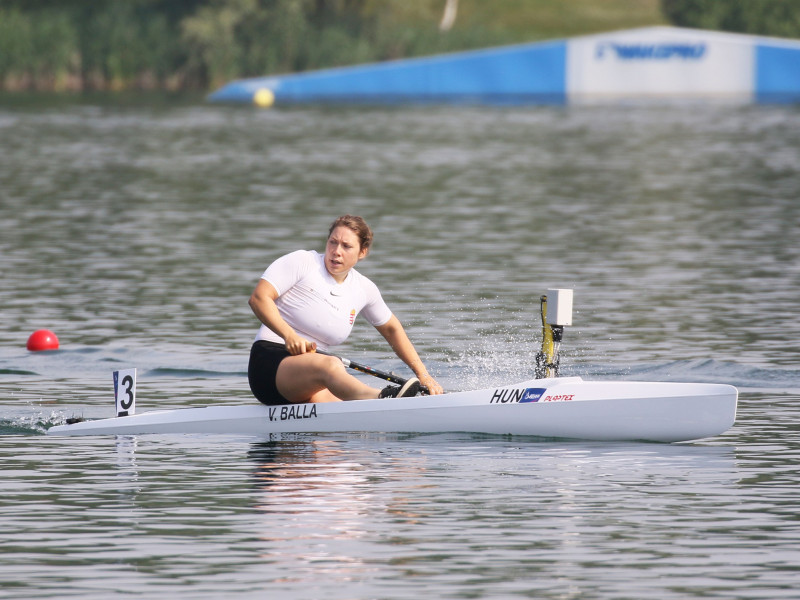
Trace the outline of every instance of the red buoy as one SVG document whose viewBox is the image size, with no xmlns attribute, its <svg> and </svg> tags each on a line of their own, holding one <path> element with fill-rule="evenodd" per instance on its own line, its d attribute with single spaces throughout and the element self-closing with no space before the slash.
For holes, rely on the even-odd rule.
<svg viewBox="0 0 800 600">
<path fill-rule="evenodd" d="M 51 331 L 45 329 L 41 329 L 32 333 L 28 339 L 27 344 L 27 349 L 30 351 L 40 351 L 55 350 L 59 348 L 59 342 L 57 336 Z"/>
</svg>

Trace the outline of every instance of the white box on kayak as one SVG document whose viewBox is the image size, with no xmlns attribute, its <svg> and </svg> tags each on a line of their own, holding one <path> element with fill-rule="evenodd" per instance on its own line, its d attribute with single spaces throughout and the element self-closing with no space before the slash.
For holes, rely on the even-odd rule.
<svg viewBox="0 0 800 600">
<path fill-rule="evenodd" d="M 550 325 L 567 326 L 572 326 L 573 289 L 547 289 L 547 321 Z"/>
</svg>

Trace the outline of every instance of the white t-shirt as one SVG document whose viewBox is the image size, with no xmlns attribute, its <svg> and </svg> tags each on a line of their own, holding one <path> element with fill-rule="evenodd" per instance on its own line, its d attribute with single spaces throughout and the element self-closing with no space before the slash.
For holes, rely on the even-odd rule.
<svg viewBox="0 0 800 600">
<path fill-rule="evenodd" d="M 340 284 L 328 273 L 324 263 L 324 256 L 314 251 L 299 250 L 286 255 L 273 262 L 260 277 L 273 285 L 279 295 L 275 302 L 283 319 L 300 335 L 309 341 L 316 342 L 322 349 L 342 343 L 350 334 L 356 317 L 361 311 L 372 326 L 379 326 L 388 322 L 392 314 L 374 283 L 354 269 L 350 270 L 344 282 Z M 284 343 L 282 339 L 263 324 L 255 339 Z"/>
</svg>

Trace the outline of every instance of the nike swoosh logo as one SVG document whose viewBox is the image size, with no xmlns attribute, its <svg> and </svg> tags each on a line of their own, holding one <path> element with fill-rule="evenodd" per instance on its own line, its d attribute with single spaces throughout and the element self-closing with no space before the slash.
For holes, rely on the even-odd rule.
<svg viewBox="0 0 800 600">
<path fill-rule="evenodd" d="M 337 297 L 341 296 L 341 294 L 337 292 L 334 292 L 334 290 L 330 290 L 330 294 L 333 296 L 337 296 Z"/>
</svg>

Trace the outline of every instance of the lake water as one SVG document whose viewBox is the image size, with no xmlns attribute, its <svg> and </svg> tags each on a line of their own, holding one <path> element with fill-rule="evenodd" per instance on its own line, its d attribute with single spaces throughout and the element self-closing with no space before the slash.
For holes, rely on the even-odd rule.
<svg viewBox="0 0 800 600">
<path fill-rule="evenodd" d="M 0 106 L 0 491 L 0 597 L 105 599 L 110 597 L 348 599 L 482 598 L 763 599 L 800 598 L 800 109 L 795 107 L 663 106 L 491 109 L 460 107 L 249 110 L 192 103 L 37 103 Z M 69 417 L 102 418 L 113 414 L 112 370 L 137 366 L 139 411 L 217 403 L 252 403 L 245 373 L 249 347 L 257 327 L 246 300 L 267 264 L 295 248 L 322 249 L 328 224 L 345 211 L 363 215 L 377 233 L 373 252 L 358 268 L 376 282 L 437 379 L 452 391 L 529 378 L 539 344 L 538 297 L 550 287 L 575 288 L 574 326 L 565 331 L 561 373 L 589 378 L 731 383 L 741 389 L 738 422 L 722 436 L 687 444 L 591 443 L 468 435 L 293 435 L 270 440 L 206 436 L 49 438 L 43 432 Z M 362 320 L 340 354 L 377 367 L 405 372 L 375 331 Z M 55 330 L 62 346 L 57 352 L 27 353 L 27 335 L 41 327 Z"/>
</svg>

